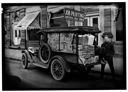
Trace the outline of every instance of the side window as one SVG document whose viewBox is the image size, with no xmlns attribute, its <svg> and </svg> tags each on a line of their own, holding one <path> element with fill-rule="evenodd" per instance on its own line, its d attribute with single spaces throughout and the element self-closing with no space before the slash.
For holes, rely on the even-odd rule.
<svg viewBox="0 0 128 92">
<path fill-rule="evenodd" d="M 17 37 L 17 30 L 15 30 L 15 37 Z"/>
</svg>

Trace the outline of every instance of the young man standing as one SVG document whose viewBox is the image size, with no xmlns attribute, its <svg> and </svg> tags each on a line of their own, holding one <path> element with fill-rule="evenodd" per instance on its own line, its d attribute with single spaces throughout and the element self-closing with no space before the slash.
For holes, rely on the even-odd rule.
<svg viewBox="0 0 128 92">
<path fill-rule="evenodd" d="M 105 34 L 104 32 L 102 36 L 104 41 L 102 45 L 101 46 L 101 52 L 102 52 L 100 56 L 101 64 L 101 77 L 105 76 L 104 75 L 104 70 L 106 63 L 105 62 L 106 60 L 110 68 L 112 74 L 112 78 L 115 78 L 115 72 L 113 62 L 113 57 L 115 52 L 114 49 L 114 45 L 112 41 L 113 36 L 111 32 L 105 32 Z"/>
</svg>

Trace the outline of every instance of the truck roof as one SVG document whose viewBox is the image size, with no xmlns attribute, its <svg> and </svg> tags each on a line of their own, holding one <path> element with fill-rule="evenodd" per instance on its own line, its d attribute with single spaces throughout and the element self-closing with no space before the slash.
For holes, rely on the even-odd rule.
<svg viewBox="0 0 128 92">
<path fill-rule="evenodd" d="M 55 27 L 45 28 L 38 31 L 37 33 L 43 33 L 41 32 L 52 33 L 74 33 L 83 34 L 90 33 L 91 34 L 96 33 L 100 33 L 101 32 L 98 28 L 87 26 L 72 26 L 70 27 Z"/>
</svg>

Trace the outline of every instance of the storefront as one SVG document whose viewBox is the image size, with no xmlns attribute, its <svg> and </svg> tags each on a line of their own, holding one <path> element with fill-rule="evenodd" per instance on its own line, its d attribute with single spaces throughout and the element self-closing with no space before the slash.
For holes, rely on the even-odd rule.
<svg viewBox="0 0 128 92">
<path fill-rule="evenodd" d="M 16 45 L 21 45 L 22 42 L 25 42 L 25 39 L 29 38 L 27 37 L 28 36 L 24 34 L 31 34 L 29 33 L 28 33 L 28 32 L 32 31 L 35 33 L 34 31 L 39 31 L 37 30 L 41 29 L 40 24 L 40 18 L 39 20 L 40 14 L 40 10 L 42 10 L 38 7 L 34 7 L 26 9 L 26 15 L 21 19 L 22 20 L 18 22 L 18 24 L 13 27 L 13 44 Z M 30 31 L 27 32 L 27 31 L 28 30 Z"/>
</svg>

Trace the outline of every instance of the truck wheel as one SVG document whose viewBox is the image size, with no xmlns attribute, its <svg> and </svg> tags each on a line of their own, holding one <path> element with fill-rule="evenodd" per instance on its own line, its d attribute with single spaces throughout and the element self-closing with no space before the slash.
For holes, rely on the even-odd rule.
<svg viewBox="0 0 128 92">
<path fill-rule="evenodd" d="M 59 81 L 63 80 L 66 74 L 65 67 L 64 69 L 64 64 L 62 62 L 59 58 L 56 58 L 52 60 L 51 63 L 50 70 L 51 74 L 54 79 Z"/>
<path fill-rule="evenodd" d="M 39 56 L 40 60 L 44 63 L 48 63 L 49 60 L 51 56 L 51 50 L 48 44 L 44 43 L 43 43 L 40 48 L 39 51 Z"/>
<path fill-rule="evenodd" d="M 28 67 L 28 59 L 26 54 L 24 53 L 23 52 L 22 59 L 22 65 L 24 69 L 27 69 Z"/>
</svg>

